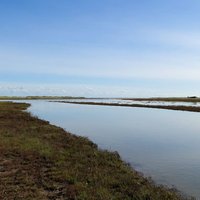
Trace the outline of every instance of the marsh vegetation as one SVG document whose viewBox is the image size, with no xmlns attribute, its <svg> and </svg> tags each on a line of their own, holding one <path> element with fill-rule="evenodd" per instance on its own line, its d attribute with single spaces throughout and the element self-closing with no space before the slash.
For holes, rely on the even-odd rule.
<svg viewBox="0 0 200 200">
<path fill-rule="evenodd" d="M 26 112 L 22 112 L 30 105 L 17 103 L 1 102 L 0 105 L 0 170 L 0 199 L 75 199 L 86 200 L 90 199 L 105 200 L 115 199 L 134 200 L 161 200 L 172 200 L 185 199 L 179 193 L 171 189 L 161 186 L 157 186 L 150 180 L 145 178 L 139 173 L 134 170 L 127 164 L 122 161 L 117 153 L 100 150 L 97 145 L 90 141 L 86 138 L 73 135 L 58 127 L 52 125 L 47 122 L 32 116 Z"/>
</svg>

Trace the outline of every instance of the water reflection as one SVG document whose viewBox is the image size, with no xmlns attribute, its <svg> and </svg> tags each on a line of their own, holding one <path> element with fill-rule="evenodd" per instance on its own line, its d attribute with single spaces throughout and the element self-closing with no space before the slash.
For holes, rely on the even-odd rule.
<svg viewBox="0 0 200 200">
<path fill-rule="evenodd" d="M 83 105 L 78 105 L 48 102 L 42 101 L 29 101 L 33 104 L 29 109 L 30 112 L 38 117 L 49 121 L 53 124 L 60 126 L 73 133 L 88 137 L 96 143 L 102 148 L 119 152 L 123 159 L 130 163 L 138 170 L 142 171 L 145 175 L 150 176 L 159 183 L 170 185 L 174 185 L 179 189 L 188 194 L 196 196 L 200 198 L 200 170 L 200 114 L 196 113 L 176 111 L 139 108 L 114 107 Z"/>
</svg>

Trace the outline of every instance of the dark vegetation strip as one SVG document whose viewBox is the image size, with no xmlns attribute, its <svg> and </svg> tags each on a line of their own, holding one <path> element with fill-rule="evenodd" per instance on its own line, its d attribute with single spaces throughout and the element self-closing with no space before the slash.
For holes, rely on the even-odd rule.
<svg viewBox="0 0 200 200">
<path fill-rule="evenodd" d="M 92 105 L 109 106 L 114 106 L 127 107 L 131 107 L 148 108 L 154 108 L 161 109 L 176 110 L 185 111 L 196 112 L 200 112 L 200 107 L 190 106 L 179 106 L 163 105 L 149 105 L 133 104 L 127 104 L 111 103 L 106 103 L 90 102 L 83 102 L 67 101 L 53 101 L 56 102 L 62 103 L 79 104 Z"/>
<path fill-rule="evenodd" d="M 118 99 L 125 100 L 142 101 L 158 101 L 175 102 L 200 102 L 200 98 L 195 96 L 191 97 L 164 97 L 166 98 L 161 97 L 143 98 L 88 98 L 82 97 L 64 96 L 0 96 L 0 100 L 46 100 L 51 99 L 49 100 L 58 99 L 89 99 L 93 100 L 98 99 Z"/>
<path fill-rule="evenodd" d="M 86 138 L 73 135 L 58 127 L 49 124 L 49 122 L 38 119 L 23 111 L 29 106 L 28 104 L 5 102 L 1 102 L 0 105 L 0 199 L 6 200 L 11 199 L 29 199 L 45 200 L 49 199 L 87 200 L 174 200 L 187 199 L 180 195 L 177 191 L 161 186 L 157 186 L 150 180 L 143 177 L 142 175 L 135 171 L 127 164 L 122 161 L 117 153 L 99 150 L 97 146 Z"/>
<path fill-rule="evenodd" d="M 160 97 L 153 97 L 151 98 L 121 98 L 122 100 L 126 100 L 141 101 L 159 101 L 174 102 L 200 102 L 200 98 L 198 97 L 168 97 L 164 98 Z"/>
<path fill-rule="evenodd" d="M 53 99 L 51 100 L 56 99 L 54 100 L 59 99 L 84 99 L 84 97 L 80 97 L 64 96 L 0 96 L 0 100 L 46 100 Z"/>
</svg>

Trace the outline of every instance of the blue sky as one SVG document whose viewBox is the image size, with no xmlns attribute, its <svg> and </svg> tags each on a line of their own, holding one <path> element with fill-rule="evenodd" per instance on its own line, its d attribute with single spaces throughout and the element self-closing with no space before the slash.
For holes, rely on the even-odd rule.
<svg viewBox="0 0 200 200">
<path fill-rule="evenodd" d="M 169 0 L 165 1 L 155 0 L 61 0 L 0 0 L 0 95 L 58 95 L 91 96 L 110 96 L 114 97 L 127 96 L 139 97 L 150 96 L 177 96 L 200 95 L 198 88 L 200 82 L 200 0 Z"/>
</svg>

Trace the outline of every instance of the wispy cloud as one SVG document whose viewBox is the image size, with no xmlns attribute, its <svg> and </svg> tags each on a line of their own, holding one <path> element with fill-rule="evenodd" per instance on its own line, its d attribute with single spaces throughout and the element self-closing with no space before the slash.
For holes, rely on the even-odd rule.
<svg viewBox="0 0 200 200">
<path fill-rule="evenodd" d="M 148 32 L 147 37 L 151 43 L 159 44 L 164 46 L 168 46 L 176 48 L 179 47 L 186 49 L 184 50 L 189 50 L 193 49 L 196 50 L 200 50 L 200 30 L 195 30 L 191 31 L 185 30 L 167 29 L 157 29 L 155 28 L 154 30 L 150 29 L 146 32 Z"/>
<path fill-rule="evenodd" d="M 71 55 L 61 56 L 57 55 L 48 57 L 37 55 L 32 56 L 26 52 L 19 54 L 20 53 L 1 54 L 0 73 L 5 73 L 10 74 L 14 73 L 19 76 L 23 76 L 23 74 L 30 75 L 31 79 L 31 74 L 37 76 L 42 74 L 46 76 L 54 75 L 55 76 L 77 77 L 106 78 L 131 79 L 138 78 L 142 79 L 185 80 L 200 80 L 200 70 L 199 66 L 200 60 L 198 56 L 194 53 L 193 55 L 185 53 L 173 52 L 161 52 L 147 53 L 143 55 L 134 54 L 130 56 L 130 52 L 127 56 L 124 51 L 109 54 L 109 52 L 95 51 L 97 52 L 83 55 Z"/>
<path fill-rule="evenodd" d="M 19 84 L 1 83 L 0 86 L 0 93 L 1 95 L 10 96 L 27 96 L 32 95 L 63 96 L 74 96 L 95 97 L 117 97 L 134 96 L 142 90 L 138 88 L 131 88 L 116 86 L 100 86 L 79 84 L 69 85 L 58 85 L 52 84 L 40 85 L 32 84 L 34 85 L 28 84 L 29 85 Z"/>
</svg>

